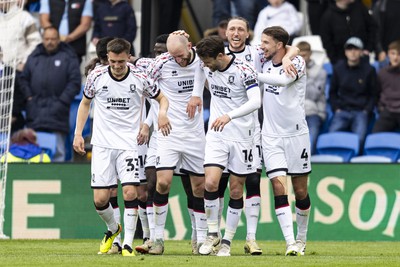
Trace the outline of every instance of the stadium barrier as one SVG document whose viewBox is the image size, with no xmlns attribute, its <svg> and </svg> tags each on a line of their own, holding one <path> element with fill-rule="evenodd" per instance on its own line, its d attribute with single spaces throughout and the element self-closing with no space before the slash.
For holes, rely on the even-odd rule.
<svg viewBox="0 0 400 267">
<path fill-rule="evenodd" d="M 309 192 L 312 203 L 308 239 L 319 240 L 396 241 L 400 241 L 400 164 L 345 164 L 314 164 L 309 184 Z M 95 211 L 92 198 L 93 194 L 90 185 L 90 164 L 9 164 L 7 182 L 4 233 L 14 239 L 35 239 L 102 238 L 105 226 Z M 180 178 L 175 178 L 171 188 L 165 238 L 178 240 L 190 238 L 191 230 L 190 221 L 186 207 L 186 199 Z M 275 215 L 272 191 L 268 179 L 264 176 L 261 183 L 262 201 L 257 236 L 258 240 L 284 240 Z M 245 217 L 243 213 L 234 239 L 245 239 L 246 235 Z M 290 192 L 289 200 L 294 211 L 294 195 Z M 120 208 L 123 208 L 123 199 L 119 197 Z M 229 198 L 226 191 L 226 204 Z M 222 228 L 226 224 L 222 221 Z"/>
</svg>

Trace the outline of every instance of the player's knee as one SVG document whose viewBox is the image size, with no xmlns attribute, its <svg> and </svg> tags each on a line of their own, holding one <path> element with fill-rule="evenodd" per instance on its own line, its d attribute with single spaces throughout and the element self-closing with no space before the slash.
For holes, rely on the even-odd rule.
<svg viewBox="0 0 400 267">
<path fill-rule="evenodd" d="M 124 200 L 132 200 L 137 198 L 137 194 L 136 190 L 134 186 L 127 186 L 123 188 L 123 196 Z"/>
<path fill-rule="evenodd" d="M 277 177 L 271 179 L 271 180 L 273 191 L 275 196 L 283 195 L 287 195 L 287 177 L 285 176 L 279 176 Z"/>
<path fill-rule="evenodd" d="M 214 192 L 218 190 L 218 186 L 219 182 L 218 183 L 217 179 L 206 179 L 205 184 L 205 189 L 210 192 Z"/>
<path fill-rule="evenodd" d="M 294 190 L 295 198 L 300 200 L 304 199 L 308 196 L 308 192 L 307 188 L 297 188 Z"/>
<path fill-rule="evenodd" d="M 243 187 L 231 187 L 230 190 L 230 197 L 234 199 L 238 199 L 243 197 Z"/>
<path fill-rule="evenodd" d="M 193 188 L 193 196 L 199 197 L 203 197 L 204 195 L 204 191 L 205 187 L 204 183 L 200 184 L 195 184 Z"/>
<path fill-rule="evenodd" d="M 156 189 L 159 193 L 164 194 L 169 192 L 170 188 L 170 183 L 163 179 L 161 179 L 157 181 Z"/>
</svg>

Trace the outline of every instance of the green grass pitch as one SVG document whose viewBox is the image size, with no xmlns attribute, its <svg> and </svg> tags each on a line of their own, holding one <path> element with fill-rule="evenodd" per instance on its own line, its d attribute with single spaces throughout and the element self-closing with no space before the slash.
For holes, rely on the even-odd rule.
<svg viewBox="0 0 400 267">
<path fill-rule="evenodd" d="M 0 240 L 0 266 L 76 266 L 80 267 L 93 266 L 99 267 L 104 266 L 133 266 L 154 267 L 175 266 L 173 267 L 189 266 L 214 267 L 227 266 L 231 267 L 278 266 L 372 266 L 400 266 L 400 242 L 318 242 L 309 241 L 307 245 L 306 256 L 294 257 L 284 257 L 285 243 L 281 241 L 258 241 L 264 253 L 260 256 L 245 255 L 243 250 L 244 240 L 234 240 L 232 246 L 231 257 L 201 256 L 195 256 L 191 254 L 190 241 L 165 241 L 165 254 L 161 256 L 139 255 L 132 257 L 123 257 L 119 255 L 97 255 L 100 240 L 73 240 L 65 239 L 63 240 Z M 135 240 L 134 245 L 140 244 L 141 240 Z"/>
</svg>

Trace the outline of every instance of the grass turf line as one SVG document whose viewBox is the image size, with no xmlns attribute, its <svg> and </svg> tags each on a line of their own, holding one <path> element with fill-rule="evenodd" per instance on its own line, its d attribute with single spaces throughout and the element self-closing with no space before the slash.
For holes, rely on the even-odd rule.
<svg viewBox="0 0 400 267">
<path fill-rule="evenodd" d="M 334 242 L 308 241 L 307 245 L 306 256 L 300 257 L 285 257 L 285 243 L 281 241 L 257 241 L 264 252 L 261 256 L 255 256 L 245 255 L 243 250 L 244 240 L 234 240 L 232 246 L 231 257 L 201 256 L 195 256 L 191 254 L 190 241 L 165 241 L 165 252 L 163 256 L 138 255 L 134 257 L 123 257 L 119 255 L 97 255 L 100 240 L 65 239 L 63 240 L 0 240 L 0 266 L 77 266 L 81 267 L 92 266 L 131 266 L 162 267 L 167 266 L 214 267 L 227 266 L 231 267 L 278 266 L 370 266 L 399 266 L 400 258 L 400 242 Z M 134 245 L 141 244 L 141 240 L 135 240 Z"/>
</svg>

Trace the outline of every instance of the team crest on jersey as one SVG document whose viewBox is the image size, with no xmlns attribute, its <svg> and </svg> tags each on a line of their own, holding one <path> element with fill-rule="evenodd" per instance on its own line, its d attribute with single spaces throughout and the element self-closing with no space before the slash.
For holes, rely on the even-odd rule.
<svg viewBox="0 0 400 267">
<path fill-rule="evenodd" d="M 208 77 L 212 77 L 212 73 L 213 74 L 210 70 L 208 73 Z"/>
<path fill-rule="evenodd" d="M 54 63 L 55 66 L 57 67 L 61 66 L 61 60 L 55 60 Z"/>
<path fill-rule="evenodd" d="M 108 92 L 108 86 L 103 86 L 102 89 L 103 92 Z"/>
<path fill-rule="evenodd" d="M 231 75 L 231 76 L 228 77 L 228 84 L 232 84 L 230 85 L 234 84 L 234 79 L 235 77 Z"/>
<path fill-rule="evenodd" d="M 134 93 L 136 90 L 136 85 L 134 84 L 130 84 L 130 93 Z"/>
<path fill-rule="evenodd" d="M 284 69 L 282 69 L 279 71 L 279 75 L 281 75 L 285 72 Z"/>
<path fill-rule="evenodd" d="M 178 72 L 175 70 L 173 70 L 171 75 L 174 76 L 178 76 Z"/>
<path fill-rule="evenodd" d="M 250 62 L 251 60 L 251 54 L 247 54 L 245 57 L 246 61 Z"/>
</svg>

